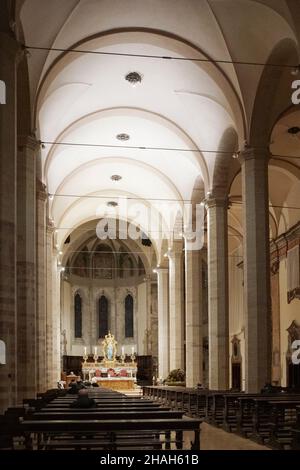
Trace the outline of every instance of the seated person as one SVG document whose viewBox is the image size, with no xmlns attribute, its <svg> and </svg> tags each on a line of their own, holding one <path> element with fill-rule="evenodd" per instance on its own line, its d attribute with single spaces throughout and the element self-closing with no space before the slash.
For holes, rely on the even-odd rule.
<svg viewBox="0 0 300 470">
<path fill-rule="evenodd" d="M 86 388 L 81 378 L 80 377 L 77 381 L 77 386 L 78 390 L 80 390 L 84 388 Z"/>
<path fill-rule="evenodd" d="M 88 408 L 97 407 L 97 404 L 94 399 L 90 398 L 89 398 L 87 389 L 80 389 L 78 393 L 78 397 L 75 401 L 70 404 L 70 407 L 75 408 Z"/>
<path fill-rule="evenodd" d="M 99 387 L 97 380 L 96 376 L 95 378 L 94 376 L 91 381 L 92 388 L 93 387 Z"/>
<path fill-rule="evenodd" d="M 66 382 L 62 380 L 61 380 L 57 382 L 57 385 L 59 389 L 64 389 L 64 385 Z"/>
<path fill-rule="evenodd" d="M 69 384 L 68 392 L 66 393 L 71 394 L 77 394 L 78 392 L 78 387 L 76 381 L 75 383 L 75 379 L 72 379 L 72 380 Z"/>
</svg>

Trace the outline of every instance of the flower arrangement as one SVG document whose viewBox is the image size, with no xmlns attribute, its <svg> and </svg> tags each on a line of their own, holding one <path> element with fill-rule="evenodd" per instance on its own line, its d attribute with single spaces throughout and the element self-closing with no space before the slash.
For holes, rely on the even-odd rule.
<svg viewBox="0 0 300 470">
<path fill-rule="evenodd" d="M 165 384 L 168 385 L 185 385 L 185 371 L 181 369 L 175 369 L 171 371 L 165 381 Z"/>
</svg>

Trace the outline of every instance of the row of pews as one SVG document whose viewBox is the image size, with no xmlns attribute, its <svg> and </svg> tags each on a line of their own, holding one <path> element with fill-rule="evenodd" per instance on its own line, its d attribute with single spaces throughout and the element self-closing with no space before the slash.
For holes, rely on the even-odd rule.
<svg viewBox="0 0 300 470">
<path fill-rule="evenodd" d="M 111 451 L 123 449 L 134 450 L 138 449 L 157 450 L 182 449 L 184 444 L 186 432 L 194 434 L 189 449 L 200 450 L 200 428 L 201 418 L 185 416 L 183 411 L 173 410 L 169 407 L 147 397 L 130 397 L 112 390 L 98 388 L 89 390 L 89 397 L 94 399 L 98 406 L 91 408 L 74 408 L 70 406 L 78 396 L 69 395 L 63 390 L 53 390 L 39 395 L 36 399 L 24 400 L 23 406 L 9 408 L 0 418 L 0 449 L 53 450 L 100 450 Z"/>
<path fill-rule="evenodd" d="M 278 392 L 270 394 L 248 394 L 241 392 L 213 391 L 174 387 L 154 387 L 148 386 L 143 388 L 143 396 L 153 402 L 168 406 L 173 410 L 179 410 L 189 416 L 198 417 L 215 426 L 220 427 L 229 432 L 233 432 L 243 437 L 249 438 L 258 443 L 266 445 L 274 449 L 289 449 L 300 450 L 300 394 Z"/>
</svg>

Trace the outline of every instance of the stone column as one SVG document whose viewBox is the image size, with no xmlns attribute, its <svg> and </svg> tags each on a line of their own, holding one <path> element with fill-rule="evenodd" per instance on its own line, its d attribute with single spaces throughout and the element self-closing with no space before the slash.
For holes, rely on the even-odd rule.
<svg viewBox="0 0 300 470">
<path fill-rule="evenodd" d="M 186 387 L 195 387 L 199 383 L 203 384 L 203 343 L 202 320 L 202 276 L 201 255 L 199 250 L 185 250 L 185 298 L 186 308 L 185 307 L 186 316 Z"/>
<path fill-rule="evenodd" d="M 228 389 L 229 385 L 229 323 L 228 300 L 228 239 L 227 216 L 228 203 L 227 198 L 219 198 L 211 197 L 206 200 L 208 233 L 208 294 L 209 298 L 208 325 L 209 351 L 209 388 L 215 390 L 221 390 Z"/>
<path fill-rule="evenodd" d="M 36 243 L 36 282 L 37 298 L 36 302 L 37 314 L 37 327 L 36 331 L 37 341 L 37 355 L 38 359 L 37 364 L 37 392 L 45 392 L 47 388 L 47 360 L 46 337 L 46 203 L 47 195 L 45 185 L 42 184 L 40 180 L 37 180 L 36 187 Z"/>
<path fill-rule="evenodd" d="M 61 377 L 61 280 L 63 272 L 62 272 L 60 267 L 57 266 L 57 256 L 53 256 L 52 265 L 52 291 L 53 295 L 52 306 L 52 356 L 53 366 L 52 383 L 52 387 L 56 388 L 57 382 Z"/>
<path fill-rule="evenodd" d="M 17 353 L 18 365 L 18 402 L 21 403 L 24 398 L 31 398 L 35 396 L 37 391 L 36 381 L 37 373 L 36 314 L 36 175 L 35 171 L 36 167 L 36 155 L 39 145 L 35 138 L 28 136 L 18 136 L 17 188 L 17 305 L 18 318 L 17 331 L 17 339 L 18 349 Z"/>
<path fill-rule="evenodd" d="M 170 370 L 177 369 L 181 369 L 185 370 L 184 351 L 184 315 L 183 292 L 183 266 L 182 243 L 174 245 L 173 250 L 168 250 L 169 264 L 169 295 L 170 341 Z"/>
<path fill-rule="evenodd" d="M 53 238 L 54 228 L 52 223 L 48 219 L 46 230 L 46 355 L 47 367 L 46 371 L 47 383 L 47 389 L 53 388 L 53 377 L 54 373 L 53 356 L 53 314 L 52 316 L 53 308 L 53 242 Z"/>
<path fill-rule="evenodd" d="M 0 32 L 0 79 L 4 82 L 6 91 L 6 104 L 0 104 L 0 339 L 5 343 L 6 351 L 6 364 L 0 366 L 0 411 L 16 403 L 17 381 L 17 339 L 16 278 L 16 158 L 16 71 L 19 48 L 18 43 L 7 34 Z"/>
<path fill-rule="evenodd" d="M 156 268 L 157 275 L 158 297 L 158 374 L 159 378 L 165 379 L 167 377 L 170 370 L 169 363 L 170 365 L 169 356 L 169 281 L 169 275 L 168 268 L 159 267 L 161 268 Z"/>
<path fill-rule="evenodd" d="M 248 148 L 239 153 L 242 169 L 242 176 L 244 215 L 244 285 L 245 307 L 245 352 L 246 392 L 259 392 L 266 382 L 271 382 L 271 328 L 270 273 L 269 231 L 268 166 L 268 151 Z"/>
<path fill-rule="evenodd" d="M 272 321 L 272 383 L 275 385 L 281 385 L 281 355 L 280 332 L 280 295 L 279 272 L 279 261 L 272 264 L 271 277 L 271 283 Z"/>
</svg>

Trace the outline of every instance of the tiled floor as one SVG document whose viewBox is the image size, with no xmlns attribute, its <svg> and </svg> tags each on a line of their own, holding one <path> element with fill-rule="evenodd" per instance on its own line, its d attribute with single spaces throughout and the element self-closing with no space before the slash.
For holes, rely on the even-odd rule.
<svg viewBox="0 0 300 470">
<path fill-rule="evenodd" d="M 236 435 L 236 434 L 226 432 L 221 429 L 216 428 L 206 423 L 201 423 L 201 433 L 200 440 L 201 450 L 271 450 L 266 447 L 259 445 L 249 439 L 245 439 Z M 190 435 L 186 435 L 184 448 L 189 448 L 189 441 L 192 436 Z"/>
</svg>

